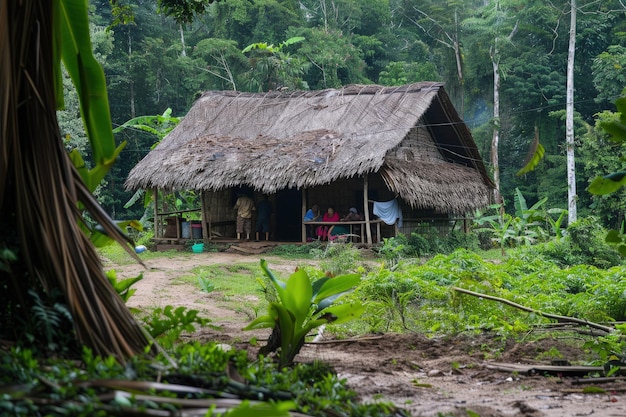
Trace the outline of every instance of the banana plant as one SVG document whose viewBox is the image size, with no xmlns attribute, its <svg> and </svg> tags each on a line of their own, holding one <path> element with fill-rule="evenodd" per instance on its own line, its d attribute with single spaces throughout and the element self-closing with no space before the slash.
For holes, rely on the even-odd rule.
<svg viewBox="0 0 626 417">
<path fill-rule="evenodd" d="M 54 53 L 57 60 L 62 61 L 72 80 L 78 94 L 81 114 L 93 154 L 93 168 L 88 170 L 80 157 L 73 155 L 72 159 L 84 182 L 92 192 L 101 181 L 127 143 L 116 145 L 113 135 L 104 71 L 99 63 L 93 55 L 88 22 L 88 3 L 80 0 L 56 0 L 56 18 L 53 20 L 59 37 L 54 44 Z M 54 68 L 55 89 L 58 109 L 64 108 L 61 66 L 57 64 Z"/>
<path fill-rule="evenodd" d="M 568 210 L 559 208 L 547 209 L 548 216 L 546 218 L 548 222 L 557 241 L 559 241 L 563 236 L 563 230 L 562 225 L 563 221 L 567 218 Z M 558 216 L 556 220 L 550 215 L 554 215 L 553 214 Z"/>
<path fill-rule="evenodd" d="M 358 318 L 364 312 L 364 306 L 358 301 L 342 304 L 335 304 L 340 297 L 357 286 L 361 277 L 357 274 L 350 274 L 333 277 L 324 277 L 312 282 L 309 276 L 303 269 L 299 269 L 289 277 L 286 282 L 279 280 L 269 269 L 266 261 L 262 259 L 260 263 L 263 270 L 275 288 L 278 300 L 269 303 L 268 314 L 258 317 L 242 330 L 250 330 L 262 328 L 272 328 L 273 330 L 267 345 L 260 350 L 259 354 L 268 354 L 276 351 L 280 367 L 290 366 L 304 344 L 306 336 L 314 329 L 325 324 L 333 323 L 337 324 Z"/>
<path fill-rule="evenodd" d="M 626 147 L 626 98 L 623 92 L 621 97 L 616 100 L 615 104 L 619 113 L 619 120 L 600 121 L 600 126 L 609 134 L 612 141 Z M 603 176 L 599 176 L 592 180 L 587 191 L 597 195 L 604 195 L 617 192 L 626 186 L 626 170 L 607 174 Z M 605 238 L 607 242 L 615 244 L 620 254 L 626 258 L 626 230 L 623 222 L 620 230 L 610 230 Z"/>
</svg>

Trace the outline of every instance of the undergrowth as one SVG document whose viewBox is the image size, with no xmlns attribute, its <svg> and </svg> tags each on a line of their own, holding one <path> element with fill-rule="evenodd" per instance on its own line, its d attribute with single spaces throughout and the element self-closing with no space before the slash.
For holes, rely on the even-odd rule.
<svg viewBox="0 0 626 417">
<path fill-rule="evenodd" d="M 445 245 L 433 246 L 418 235 L 386 240 L 381 248 L 382 261 L 378 267 L 364 266 L 359 250 L 348 244 L 287 246 L 277 251 L 284 257 L 319 258 L 321 268 L 303 267 L 312 278 L 356 272 L 362 277 L 359 286 L 345 297 L 348 303 L 352 297 L 365 305 L 365 312 L 357 322 L 337 326 L 329 324 L 326 331 L 338 334 L 381 332 L 415 332 L 433 336 L 477 335 L 486 332 L 502 341 L 551 323 L 541 312 L 596 322 L 626 321 L 626 265 L 602 239 L 604 234 L 592 222 L 570 225 L 568 238 L 508 250 L 507 256 L 492 262 L 465 248 L 449 252 Z M 169 353 L 155 359 L 134 357 L 124 366 L 111 358 L 96 358 L 87 350 L 83 351 L 80 368 L 71 360 L 56 359 L 41 352 L 66 352 L 55 345 L 67 324 L 62 304 L 34 300 L 32 332 L 38 331 L 46 348 L 36 352 L 18 346 L 0 351 L 0 383 L 16 388 L 0 395 L 0 414 L 25 415 L 46 415 L 62 409 L 71 415 L 103 415 L 112 409 L 167 409 L 167 404 L 127 397 L 96 395 L 102 392 L 79 382 L 97 379 L 120 379 L 138 381 L 158 381 L 203 387 L 213 393 L 193 394 L 197 399 L 223 392 L 243 400 L 264 398 L 298 412 L 319 416 L 375 416 L 404 415 L 387 404 L 359 404 L 357 397 L 334 372 L 321 363 L 301 364 L 281 369 L 265 357 L 251 362 L 245 352 L 233 350 L 225 352 L 214 344 L 180 343 L 181 332 L 191 332 L 198 326 L 211 326 L 210 321 L 199 316 L 197 311 L 170 307 L 144 312 L 140 319 Z M 242 297 L 252 292 L 257 295 L 260 270 L 245 263 L 216 266 L 197 266 L 188 279 L 213 297 Z M 615 333 L 589 340 L 586 346 L 595 359 L 606 362 L 609 358 L 626 356 L 626 345 L 621 337 L 625 327 L 617 324 Z M 510 301 L 533 309 L 536 313 L 529 313 L 503 303 L 461 293 L 455 287 Z M 417 258 L 432 250 L 447 252 Z M 36 402 L 24 399 L 35 396 L 45 400 Z M 238 383 L 228 376 L 241 375 Z M 229 365 L 237 369 L 225 373 Z M 172 368 L 172 357 L 179 367 Z M 275 410 L 274 415 L 288 415 Z"/>
<path fill-rule="evenodd" d="M 497 264 L 483 261 L 477 254 L 464 250 L 458 250 L 449 255 L 438 255 L 422 264 L 401 261 L 393 268 L 383 267 L 366 275 L 353 296 L 366 301 L 368 307 L 363 317 L 372 331 L 412 331 L 430 334 L 453 334 L 461 332 L 494 331 L 502 335 L 525 331 L 535 325 L 549 322 L 540 315 L 529 313 L 504 304 L 458 293 L 451 288 L 458 287 L 512 301 L 542 312 L 579 318 L 599 322 L 626 319 L 626 269 L 624 265 L 603 269 L 587 265 L 579 265 L 568 268 L 563 268 L 522 251 Z"/>
<path fill-rule="evenodd" d="M 321 363 L 301 364 L 279 370 L 274 363 L 266 359 L 249 360 L 245 351 L 231 350 L 226 352 L 214 343 L 197 343 L 178 344 L 167 356 L 159 355 L 155 358 L 139 356 L 129 359 L 124 366 L 112 358 L 100 358 L 85 348 L 81 357 L 82 367 L 77 369 L 75 361 L 50 358 L 36 358 L 29 349 L 14 348 L 8 351 L 0 351 L 0 384 L 6 388 L 0 398 L 0 415 L 70 415 L 74 416 L 137 415 L 161 415 L 165 412 L 179 413 L 185 400 L 194 399 L 196 411 L 204 405 L 208 416 L 217 415 L 209 401 L 222 398 L 232 404 L 239 402 L 242 410 L 249 409 L 248 415 L 261 415 L 288 416 L 287 412 L 277 413 L 275 406 L 285 404 L 288 410 L 320 417 L 343 415 L 361 417 L 407 416 L 388 403 L 360 404 L 356 393 L 346 387 L 345 381 L 327 366 Z M 273 413 L 256 414 L 249 401 L 261 401 Z M 159 383 L 173 384 L 171 390 Z"/>
<path fill-rule="evenodd" d="M 316 250 L 322 247 L 322 242 L 318 241 L 314 241 L 306 244 L 286 244 L 278 245 L 271 250 L 270 254 L 272 255 L 279 256 L 286 259 L 310 259 L 314 257 L 315 250 Z"/>
</svg>

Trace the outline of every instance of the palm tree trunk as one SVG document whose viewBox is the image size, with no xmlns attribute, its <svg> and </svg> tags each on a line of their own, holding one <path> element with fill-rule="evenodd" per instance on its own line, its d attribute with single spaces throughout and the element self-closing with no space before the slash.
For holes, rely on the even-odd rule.
<svg viewBox="0 0 626 417">
<path fill-rule="evenodd" d="M 3 87 L 1 97 L 0 212 L 12 221 L 3 223 L 17 239 L 18 263 L 27 273 L 14 273 L 0 277 L 0 288 L 5 282 L 18 297 L 25 297 L 24 289 L 41 289 L 48 294 L 55 289 L 61 290 L 72 315 L 78 341 L 104 356 L 113 355 L 120 360 L 141 352 L 149 343 L 146 335 L 107 280 L 97 253 L 80 226 L 81 214 L 78 207 L 79 201 L 106 229 L 113 229 L 113 224 L 84 185 L 64 149 L 56 118 L 56 100 L 54 84 L 54 67 L 59 64 L 53 48 L 54 39 L 58 39 L 53 23 L 60 1 L 21 0 L 0 2 L 0 81 Z"/>
</svg>

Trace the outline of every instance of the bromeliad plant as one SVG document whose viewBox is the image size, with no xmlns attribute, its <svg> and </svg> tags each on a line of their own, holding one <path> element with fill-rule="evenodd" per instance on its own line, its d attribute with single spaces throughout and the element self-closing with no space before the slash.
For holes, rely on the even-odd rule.
<svg viewBox="0 0 626 417">
<path fill-rule="evenodd" d="M 283 367 L 291 365 L 305 342 L 305 338 L 313 329 L 329 323 L 342 323 L 359 317 L 364 312 L 364 306 L 358 301 L 342 304 L 334 304 L 342 295 L 356 287 L 360 281 L 360 276 L 356 274 L 350 274 L 333 277 L 325 277 L 312 281 L 308 274 L 302 269 L 298 269 L 286 282 L 279 280 L 269 269 L 265 260 L 261 260 L 261 267 L 275 288 L 278 299 L 269 303 L 267 315 L 259 317 L 243 329 L 250 330 L 262 328 L 273 328 L 268 344 L 259 351 L 262 356 L 277 351 L 279 365 Z"/>
</svg>

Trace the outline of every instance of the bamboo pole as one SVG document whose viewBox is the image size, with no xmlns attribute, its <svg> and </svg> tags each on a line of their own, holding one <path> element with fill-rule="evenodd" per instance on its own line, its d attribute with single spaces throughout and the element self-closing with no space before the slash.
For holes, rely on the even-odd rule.
<svg viewBox="0 0 626 417">
<path fill-rule="evenodd" d="M 302 218 L 303 220 L 307 210 L 307 194 L 308 190 L 306 189 L 302 189 L 302 205 L 301 220 Z M 302 220 L 301 225 L 301 229 L 302 243 L 306 243 L 307 234 L 306 233 L 306 226 Z"/>
<path fill-rule="evenodd" d="M 155 236 L 155 238 L 165 237 L 162 235 L 164 235 L 160 221 L 158 213 L 159 197 L 158 189 L 154 187 L 153 192 L 154 208 L 153 206 L 154 214 Z"/>
<path fill-rule="evenodd" d="M 210 233 L 210 207 L 208 203 L 208 197 L 206 191 L 201 191 L 201 207 L 202 229 L 203 241 L 207 243 L 211 236 Z"/>
<path fill-rule="evenodd" d="M 365 227 L 366 227 L 367 245 L 370 246 L 372 245 L 372 236 L 370 226 L 371 228 L 370 219 L 369 208 L 368 185 L 368 176 L 367 172 L 364 176 L 364 211 L 363 209 L 364 217 L 366 222 Z"/>
<path fill-rule="evenodd" d="M 548 318 L 556 320 L 559 322 L 569 322 L 587 326 L 600 330 L 607 333 L 612 333 L 614 329 L 611 327 L 588 321 L 572 317 L 556 315 L 539 311 L 502 298 L 479 293 L 457 287 L 451 287 L 452 290 L 477 297 L 499 302 L 519 309 L 528 312 L 533 313 Z"/>
</svg>

